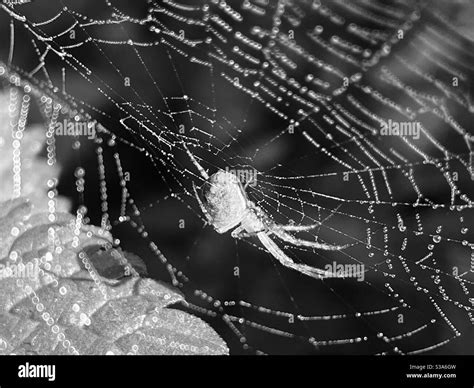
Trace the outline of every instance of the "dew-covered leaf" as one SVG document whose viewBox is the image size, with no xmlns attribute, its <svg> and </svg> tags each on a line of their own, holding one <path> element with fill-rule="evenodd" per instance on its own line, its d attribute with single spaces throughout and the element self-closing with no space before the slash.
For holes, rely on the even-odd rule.
<svg viewBox="0 0 474 388">
<path fill-rule="evenodd" d="M 12 198 L 14 190 L 10 152 L 5 141 L 0 142 L 2 151 L 0 158 L 0 354 L 228 354 L 228 349 L 222 339 L 202 320 L 185 312 L 171 309 L 172 305 L 186 302 L 180 293 L 163 283 L 144 277 L 147 273 L 145 263 L 135 255 L 114 247 L 111 234 L 104 229 L 83 223 L 81 218 L 68 213 L 69 205 L 62 197 L 56 197 L 56 212 L 44 211 L 48 200 L 45 189 L 51 186 L 51 177 L 57 175 L 38 155 L 44 143 L 44 131 L 38 128 L 26 132 L 21 148 L 25 167 L 22 171 L 22 178 L 27 184 L 22 188 L 21 197 Z M 9 127 L 5 96 L 0 95 L 0 139 L 8 138 Z"/>
<path fill-rule="evenodd" d="M 31 209 L 27 201 L 18 201 L 0 203 L 1 224 L 11 226 L 10 231 L 3 229 L 0 238 L 2 249 L 1 269 L 24 267 L 24 272 L 5 273 L 0 283 L 0 353 L 6 354 L 225 354 L 229 351 L 221 338 L 202 320 L 185 312 L 169 308 L 174 304 L 184 302 L 183 296 L 172 288 L 157 281 L 139 276 L 144 270 L 141 260 L 118 249 L 108 248 L 112 242 L 110 234 L 96 227 L 84 226 L 77 232 L 75 223 L 66 220 L 41 224 L 29 221 L 35 216 L 18 209 Z M 48 254 L 48 238 L 47 231 L 52 228 L 60 239 L 61 253 Z M 22 232 L 12 234 L 13 227 Z M 35 214 L 37 219 L 41 219 L 40 214 Z"/>
</svg>

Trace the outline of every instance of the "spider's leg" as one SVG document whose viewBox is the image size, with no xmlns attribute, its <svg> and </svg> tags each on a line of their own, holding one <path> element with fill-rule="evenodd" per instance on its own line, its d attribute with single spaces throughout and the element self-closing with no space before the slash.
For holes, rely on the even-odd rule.
<svg viewBox="0 0 474 388">
<path fill-rule="evenodd" d="M 253 177 L 247 181 L 244 186 L 244 190 L 245 190 L 249 187 L 248 186 L 254 183 L 256 184 L 256 178 L 253 178 Z"/>
<path fill-rule="evenodd" d="M 281 230 L 276 229 L 271 231 L 282 240 L 292 244 L 296 246 L 304 246 L 322 250 L 331 251 L 342 250 L 352 245 L 351 244 L 341 245 L 334 245 L 326 243 L 322 243 L 315 241 L 310 241 L 298 238 L 297 238 L 286 232 Z"/>
<path fill-rule="evenodd" d="M 242 226 L 238 226 L 238 227 L 234 229 L 231 233 L 231 235 L 233 238 L 237 238 L 246 237 L 242 235 L 246 232 Z"/>
<path fill-rule="evenodd" d="M 328 216 L 321 221 L 316 221 L 317 223 L 316 224 L 306 225 L 301 225 L 285 224 L 287 225 L 277 224 L 277 228 L 287 231 L 295 231 L 293 232 L 305 231 L 313 229 L 321 226 L 322 225 L 334 215 L 340 207 L 342 205 L 338 205 Z"/>
<path fill-rule="evenodd" d="M 265 229 L 260 229 L 257 231 L 251 231 L 253 232 L 246 231 L 246 230 L 243 226 L 239 226 L 231 232 L 231 237 L 239 239 L 247 237 L 252 237 L 258 235 L 258 233 L 263 232 L 265 232 Z"/>
<path fill-rule="evenodd" d="M 192 183 L 193 187 L 194 193 L 202 212 L 206 218 L 208 224 L 212 224 L 212 218 L 205 207 L 197 191 L 197 189 L 195 184 L 194 182 Z"/>
<path fill-rule="evenodd" d="M 187 146 L 186 143 L 183 142 L 184 147 L 190 159 L 195 166 L 198 170 L 203 178 L 207 181 L 209 179 L 209 175 L 208 174 L 197 160 L 196 158 L 191 152 Z"/>
<path fill-rule="evenodd" d="M 344 278 L 344 276 L 327 271 L 304 264 L 297 264 L 281 250 L 273 240 L 264 232 L 261 232 L 257 234 L 260 241 L 271 254 L 283 265 L 313 278 L 322 279 L 330 277 L 335 277 Z"/>
<path fill-rule="evenodd" d="M 296 232 L 305 231 L 311 230 L 319 226 L 320 226 L 319 222 L 318 224 L 308 225 L 285 225 L 279 224 L 275 225 L 275 229 L 278 229 L 286 231 L 292 231 Z"/>
<path fill-rule="evenodd" d="M 231 234 L 233 238 L 239 238 L 252 237 L 257 235 L 262 232 L 270 233 L 264 222 L 254 213 L 255 209 L 252 207 L 255 206 L 251 203 L 248 205 L 253 209 L 244 216 L 240 224 L 237 228 L 233 230 Z"/>
</svg>

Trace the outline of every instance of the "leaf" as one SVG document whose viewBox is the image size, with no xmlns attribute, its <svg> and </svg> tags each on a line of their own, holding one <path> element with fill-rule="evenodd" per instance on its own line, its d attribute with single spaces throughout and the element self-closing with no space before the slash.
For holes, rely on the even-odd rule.
<svg viewBox="0 0 474 388">
<path fill-rule="evenodd" d="M 45 222 L 46 214 L 32 214 L 30 204 L 25 199 L 0 203 L 2 270 L 2 278 L 0 282 L 0 309 L 3 313 L 0 319 L 0 353 L 29 354 L 223 354 L 228 352 L 226 345 L 212 329 L 200 319 L 182 311 L 172 310 L 167 307 L 184 300 L 182 295 L 160 282 L 136 276 L 122 276 L 118 279 L 109 279 L 101 275 L 104 268 L 96 269 L 86 252 L 112 244 L 111 235 L 97 227 L 83 226 L 77 233 L 75 218 L 69 215 L 63 215 L 58 222 Z M 52 228 L 61 241 L 61 254 L 48 255 L 48 231 Z M 26 269 L 22 276 L 7 276 L 6 269 L 19 267 L 19 257 Z M 18 234 L 9 232 L 15 228 L 22 231 Z M 112 265 L 105 268 L 106 274 L 110 274 Z M 114 250 L 115 254 L 124 256 L 120 250 Z M 100 256 L 113 254 L 106 250 Z M 27 268 L 39 268 L 29 273 Z"/>
<path fill-rule="evenodd" d="M 146 274 L 146 268 L 142 260 L 134 255 L 112 247 L 112 237 L 109 232 L 94 226 L 81 224 L 76 217 L 66 212 L 68 205 L 67 201 L 60 199 L 61 204 L 54 218 L 42 210 L 47 202 L 46 192 L 38 189 L 56 174 L 57 170 L 53 174 L 37 156 L 41 148 L 30 137 L 40 136 L 38 131 L 26 131 L 23 143 L 26 148 L 22 154 L 35 168 L 22 170 L 22 181 L 33 182 L 36 186 L 25 186 L 25 193 L 32 194 L 32 198 L 17 198 L 0 201 L 0 354 L 228 354 L 228 348 L 222 339 L 201 319 L 182 311 L 171 309 L 172 304 L 185 303 L 183 295 L 163 283 L 142 276 Z M 0 200 L 11 196 L 12 186 L 5 182 L 13 182 L 8 176 L 12 169 L 7 156 L 8 121 L 0 110 L 0 144 L 5 152 L 0 153 L 0 174 L 2 181 Z"/>
<path fill-rule="evenodd" d="M 147 276 L 147 271 L 145 263 L 137 256 L 128 252 L 124 252 L 120 249 L 104 249 L 99 245 L 96 246 L 88 246 L 85 250 L 89 257 L 91 262 L 102 277 L 109 279 L 115 279 L 117 280 L 132 274 L 139 276 Z"/>
</svg>

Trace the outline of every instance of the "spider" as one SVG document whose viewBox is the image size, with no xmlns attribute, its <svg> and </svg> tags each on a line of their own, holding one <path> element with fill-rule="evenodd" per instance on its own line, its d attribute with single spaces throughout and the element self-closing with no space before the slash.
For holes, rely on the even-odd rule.
<svg viewBox="0 0 474 388">
<path fill-rule="evenodd" d="M 186 148 L 187 153 L 205 181 L 201 188 L 203 199 L 199 195 L 197 188 L 193 181 L 194 194 L 207 221 L 218 233 L 222 234 L 232 230 L 231 234 L 232 238 L 241 238 L 256 235 L 268 252 L 283 265 L 311 277 L 320 279 L 331 277 L 347 277 L 343 274 L 338 274 L 303 264 L 296 263 L 280 249 L 278 245 L 269 237 L 273 235 L 282 240 L 295 246 L 301 246 L 330 251 L 338 251 L 344 249 L 350 245 L 334 245 L 301 239 L 294 236 L 289 232 L 299 232 L 313 229 L 318 225 L 282 225 L 276 223 L 266 214 L 264 210 L 248 198 L 245 188 L 234 173 L 223 170 L 219 170 L 210 176 L 199 163 L 191 152 Z"/>
</svg>

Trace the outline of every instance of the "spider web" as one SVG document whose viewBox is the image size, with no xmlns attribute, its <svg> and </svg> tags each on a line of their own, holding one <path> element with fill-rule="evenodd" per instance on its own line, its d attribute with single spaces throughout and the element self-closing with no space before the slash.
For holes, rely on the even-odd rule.
<svg viewBox="0 0 474 388">
<path fill-rule="evenodd" d="M 0 74 L 7 85 L 35 98 L 31 108 L 47 127 L 46 157 L 52 166 L 60 159 L 65 169 L 58 191 L 71 197 L 89 222 L 110 230 L 122 247 L 141 256 L 147 263 L 151 276 L 171 282 L 186 295 L 186 308 L 203 317 L 225 338 L 234 353 L 366 353 L 373 354 L 472 353 L 474 250 L 472 239 L 472 181 L 474 177 L 473 137 L 468 126 L 474 110 L 470 90 L 473 74 L 473 32 L 462 24 L 462 15 L 474 12 L 468 3 L 405 1 L 291 1 L 251 0 L 235 1 L 150 1 L 131 6 L 124 1 L 85 2 L 38 0 L 30 4 L 1 4 L 0 25 L 2 36 Z M 354 278 L 313 279 L 281 266 L 254 237 L 233 240 L 229 234 L 219 235 L 205 224 L 191 185 L 205 182 L 187 155 L 188 150 L 211 175 L 219 169 L 256 170 L 257 183 L 246 188 L 249 198 L 278 224 L 317 225 L 296 235 L 301 239 L 338 245 L 351 244 L 347 249 L 328 252 L 274 240 L 292 260 L 319 268 L 334 264 L 362 265 L 365 271 L 363 280 Z M 95 139 L 59 137 L 54 135 L 54 124 L 64 120 L 92 122 L 97 130 Z M 387 121 L 420 123 L 420 136 L 381 136 L 380 126 Z"/>
</svg>

